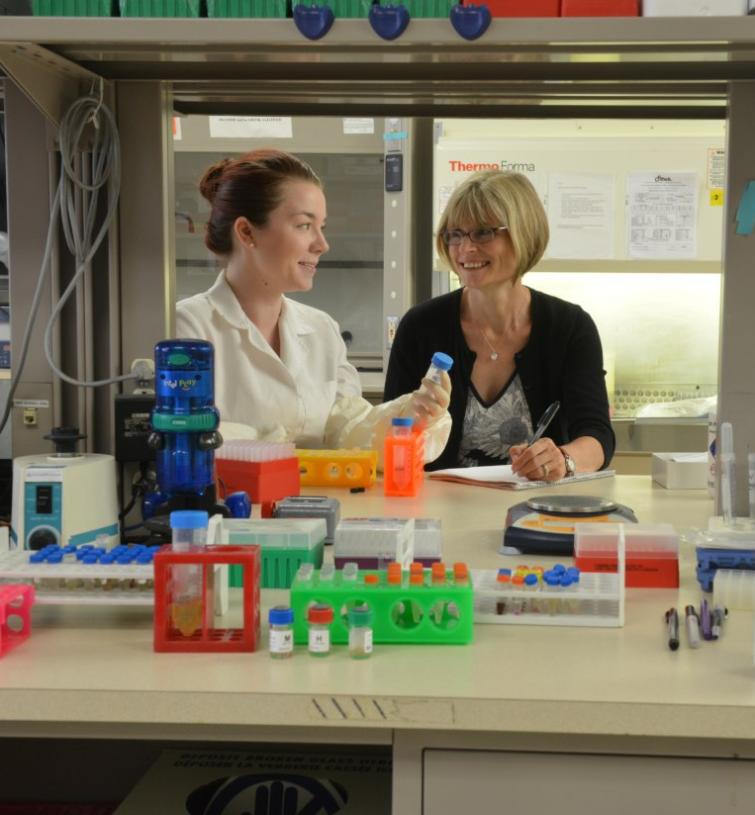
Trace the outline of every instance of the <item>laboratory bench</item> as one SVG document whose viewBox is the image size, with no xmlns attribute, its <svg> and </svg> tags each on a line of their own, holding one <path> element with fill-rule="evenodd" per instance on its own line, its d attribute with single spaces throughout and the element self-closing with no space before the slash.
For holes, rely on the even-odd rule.
<svg viewBox="0 0 755 815">
<path fill-rule="evenodd" d="M 127 746 L 124 756 L 146 755 L 167 743 L 253 744 L 279 742 L 370 745 L 393 753 L 393 815 L 456 812 L 473 783 L 477 812 L 496 807 L 504 784 L 509 802 L 527 801 L 525 780 L 571 768 L 562 784 L 561 811 L 573 813 L 599 801 L 609 778 L 613 812 L 635 811 L 652 792 L 656 801 L 676 793 L 674 809 L 698 814 L 711 808 L 711 793 L 721 797 L 720 812 L 752 812 L 755 795 L 755 690 L 751 617 L 742 611 L 730 614 L 722 639 L 693 651 L 683 642 L 677 653 L 668 650 L 663 615 L 668 607 L 700 602 L 701 593 L 694 577 L 694 553 L 681 549 L 682 588 L 629 590 L 626 599 L 626 625 L 618 628 L 476 625 L 474 643 L 467 646 L 377 646 L 371 660 L 352 660 L 343 646 L 325 659 L 311 659 L 300 646 L 291 660 L 271 660 L 264 648 L 252 654 L 157 654 L 153 650 L 150 608 L 36 607 L 31 637 L 2 660 L 0 675 L 0 733 L 5 755 L 17 747 L 65 745 L 60 752 L 69 762 L 94 739 Z M 507 507 L 535 494 L 534 490 L 511 492 L 427 480 L 417 499 L 384 498 L 380 484 L 361 494 L 331 490 L 341 502 L 342 515 L 442 518 L 444 560 L 463 560 L 472 568 L 497 568 L 505 563 L 498 553 Z M 605 496 L 632 507 L 641 522 L 672 522 L 678 528 L 705 527 L 713 505 L 704 491 L 667 491 L 643 476 L 622 476 L 552 488 L 552 492 Z M 264 609 L 286 598 L 283 591 L 263 591 Z M 550 562 L 547 558 L 521 557 L 523 563 Z M 705 777 L 704 795 L 696 782 Z"/>
</svg>

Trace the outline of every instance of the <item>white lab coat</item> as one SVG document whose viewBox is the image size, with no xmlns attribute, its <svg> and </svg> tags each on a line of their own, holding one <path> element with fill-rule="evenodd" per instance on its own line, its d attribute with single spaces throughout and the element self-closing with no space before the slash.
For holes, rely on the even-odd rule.
<svg viewBox="0 0 755 815">
<path fill-rule="evenodd" d="M 209 340 L 215 348 L 215 402 L 221 414 L 220 432 L 226 438 L 257 438 L 276 441 L 293 441 L 300 448 L 374 448 L 382 459 L 383 440 L 392 419 L 408 409 L 409 394 L 379 406 L 373 406 L 362 398 L 358 372 L 347 360 L 346 348 L 336 322 L 324 312 L 284 297 L 279 325 L 281 350 L 280 358 L 246 315 L 221 271 L 213 286 L 207 291 L 179 302 L 177 306 L 177 337 Z M 447 412 L 427 429 L 425 439 L 425 461 L 434 461 L 446 445 L 452 421 Z"/>
</svg>

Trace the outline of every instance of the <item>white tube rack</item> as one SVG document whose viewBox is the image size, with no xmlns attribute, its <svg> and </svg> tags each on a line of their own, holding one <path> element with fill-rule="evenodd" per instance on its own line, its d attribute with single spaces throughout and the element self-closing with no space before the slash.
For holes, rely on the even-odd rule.
<svg viewBox="0 0 755 815">
<path fill-rule="evenodd" d="M 581 572 L 579 583 L 563 589 L 552 591 L 540 586 L 534 589 L 507 587 L 498 587 L 496 570 L 471 570 L 474 593 L 474 619 L 476 623 L 528 625 L 611 627 L 622 627 L 624 623 L 624 583 L 623 574 Z M 505 603 L 505 609 L 498 604 Z"/>
<path fill-rule="evenodd" d="M 29 563 L 30 552 L 26 550 L 0 552 L 0 583 L 29 583 L 35 587 L 36 605 L 127 605 L 150 606 L 154 604 L 154 593 L 153 589 L 154 569 L 152 564 L 84 564 L 79 561 L 56 563 Z"/>
</svg>

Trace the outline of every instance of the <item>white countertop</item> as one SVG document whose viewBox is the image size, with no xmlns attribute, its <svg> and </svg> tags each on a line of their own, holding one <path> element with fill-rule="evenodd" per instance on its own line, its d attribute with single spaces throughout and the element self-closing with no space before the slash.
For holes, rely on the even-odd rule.
<svg viewBox="0 0 755 815">
<path fill-rule="evenodd" d="M 477 625 L 471 646 L 377 646 L 371 660 L 351 660 L 342 646 L 326 659 L 313 659 L 300 647 L 290 661 L 271 660 L 264 649 L 253 654 L 154 654 L 151 613 L 144 609 L 41 607 L 35 609 L 33 635 L 0 663 L 0 717 L 4 731 L 21 735 L 68 723 L 84 734 L 105 725 L 113 735 L 135 728 L 182 728 L 187 735 L 209 727 L 226 734 L 247 726 L 309 726 L 375 729 L 373 741 L 384 742 L 393 728 L 749 739 L 755 732 L 755 675 L 750 614 L 732 613 L 723 638 L 693 651 L 684 644 L 676 654 L 667 650 L 662 615 L 668 606 L 700 601 L 701 593 L 694 577 L 693 553 L 682 554 L 683 584 L 681 590 L 629 590 L 627 596 L 625 629 L 610 629 Z M 379 484 L 363 494 L 332 491 L 342 502 L 342 515 L 392 515 L 443 518 L 445 560 L 464 560 L 473 568 L 495 568 L 503 562 L 498 552 L 507 506 L 533 495 L 428 481 L 418 499 L 384 499 Z M 703 491 L 668 492 L 643 476 L 626 476 L 569 486 L 559 491 L 610 496 L 632 507 L 640 521 L 671 521 L 679 528 L 705 525 L 713 506 Z M 262 591 L 264 607 L 282 601 L 285 592 Z"/>
</svg>

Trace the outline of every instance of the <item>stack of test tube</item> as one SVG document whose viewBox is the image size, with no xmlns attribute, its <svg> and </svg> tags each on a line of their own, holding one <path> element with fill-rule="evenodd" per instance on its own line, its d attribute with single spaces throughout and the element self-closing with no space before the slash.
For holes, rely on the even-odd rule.
<svg viewBox="0 0 755 815">
<path fill-rule="evenodd" d="M 520 566 L 514 569 L 502 568 L 496 571 L 472 571 L 475 596 L 475 621 L 489 623 L 588 626 L 622 626 L 624 621 L 624 599 L 623 566 L 618 574 L 582 572 L 578 569 L 559 564 L 548 569 L 538 566 Z"/>
</svg>

